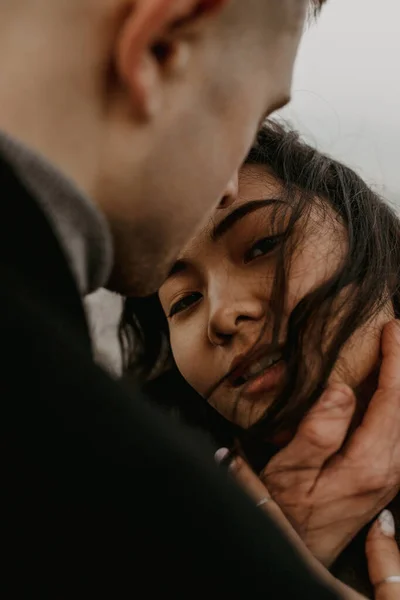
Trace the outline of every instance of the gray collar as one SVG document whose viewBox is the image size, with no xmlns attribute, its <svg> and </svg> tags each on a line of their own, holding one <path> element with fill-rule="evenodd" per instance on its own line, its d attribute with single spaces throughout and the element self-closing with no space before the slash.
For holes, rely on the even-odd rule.
<svg viewBox="0 0 400 600">
<path fill-rule="evenodd" d="M 86 295 L 105 285 L 109 277 L 112 266 L 113 254 L 111 235 L 105 218 L 90 200 L 65 176 L 47 160 L 7 134 L 0 131 L 0 152 L 13 168 L 22 181 L 33 195 L 52 225 L 55 233 L 58 237 L 76 281 L 81 295 Z"/>
</svg>

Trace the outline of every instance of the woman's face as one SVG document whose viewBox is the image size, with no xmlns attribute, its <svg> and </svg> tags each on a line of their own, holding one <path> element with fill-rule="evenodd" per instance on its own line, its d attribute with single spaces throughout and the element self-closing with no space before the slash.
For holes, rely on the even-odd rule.
<svg viewBox="0 0 400 600">
<path fill-rule="evenodd" d="M 285 376 L 285 365 L 278 350 L 265 351 L 251 362 L 243 359 L 255 348 L 270 343 L 274 320 L 271 303 L 276 263 L 285 230 L 292 211 L 279 183 L 262 166 L 244 166 L 240 175 L 238 200 L 227 209 L 219 209 L 209 224 L 186 247 L 159 293 L 161 302 L 169 323 L 171 346 L 176 364 L 182 375 L 195 390 L 208 400 L 213 407 L 230 421 L 246 429 L 260 419 L 279 391 Z M 316 201 L 296 223 L 290 239 L 291 256 L 286 277 L 286 294 L 281 303 L 282 319 L 279 343 L 284 345 L 287 321 L 294 308 L 303 297 L 330 277 L 340 264 L 347 250 L 346 230 L 331 208 Z M 332 373 L 332 380 L 345 382 L 354 387 L 362 383 L 377 363 L 381 328 L 392 316 L 381 313 L 371 322 L 355 333 L 346 345 Z M 228 373 L 232 374 L 215 387 Z"/>
</svg>

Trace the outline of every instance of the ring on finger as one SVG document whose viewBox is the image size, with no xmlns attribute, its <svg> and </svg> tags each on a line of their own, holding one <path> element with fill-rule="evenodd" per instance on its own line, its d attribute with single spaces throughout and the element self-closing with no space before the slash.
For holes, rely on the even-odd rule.
<svg viewBox="0 0 400 600">
<path fill-rule="evenodd" d="M 400 583 L 400 575 L 395 575 L 387 577 L 381 581 L 377 584 L 376 583 L 376 587 L 380 586 L 384 584 Z"/>
</svg>

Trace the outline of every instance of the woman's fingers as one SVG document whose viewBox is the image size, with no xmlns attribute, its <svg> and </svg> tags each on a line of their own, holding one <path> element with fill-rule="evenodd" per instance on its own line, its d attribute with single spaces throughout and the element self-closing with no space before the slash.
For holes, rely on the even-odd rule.
<svg viewBox="0 0 400 600">
<path fill-rule="evenodd" d="M 398 600 L 400 597 L 400 553 L 395 538 L 395 526 L 393 517 L 390 511 L 384 510 L 375 522 L 368 535 L 366 545 L 366 550 L 369 572 L 371 581 L 375 589 L 375 600 Z"/>
<path fill-rule="evenodd" d="M 266 499 L 270 500 L 270 496 L 266 487 L 248 465 L 241 457 L 234 455 L 226 448 L 221 448 L 215 455 L 215 459 L 218 464 L 227 464 L 229 467 L 229 471 L 236 481 L 252 499 L 256 505 L 261 505 L 262 501 Z"/>
<path fill-rule="evenodd" d="M 398 392 L 400 388 L 400 372 L 398 368 L 400 357 L 400 320 L 395 320 L 388 323 L 383 330 L 381 345 L 383 359 L 380 371 L 379 383 L 379 387 L 389 390 L 389 389 L 393 388 Z"/>
<path fill-rule="evenodd" d="M 215 458 L 218 464 L 223 463 L 229 467 L 229 471 L 231 475 L 242 489 L 248 494 L 260 511 L 268 514 L 278 525 L 295 547 L 303 558 L 305 562 L 314 572 L 319 577 L 339 593 L 338 597 L 342 597 L 347 600 L 358 600 L 363 598 L 346 586 L 337 581 L 310 552 L 293 528 L 277 504 L 270 496 L 266 487 L 245 461 L 240 457 L 232 456 L 228 449 L 222 448 L 216 453 Z"/>
<path fill-rule="evenodd" d="M 270 461 L 263 474 L 263 479 L 276 476 L 284 478 L 285 488 L 301 484 L 313 486 L 327 460 L 340 449 L 346 437 L 354 412 L 356 404 L 355 396 L 351 388 L 343 384 L 336 384 L 325 390 L 319 400 L 302 421 L 293 440 Z"/>
<path fill-rule="evenodd" d="M 240 456 L 231 456 L 227 449 L 221 449 L 216 453 L 215 458 L 218 463 L 226 463 L 227 456 L 229 459 L 229 471 L 231 475 L 237 483 L 248 495 L 259 509 L 269 514 L 287 535 L 291 538 L 295 537 L 296 543 L 299 539 L 297 535 L 279 507 L 272 499 L 266 487 L 260 479 L 252 470 L 246 462 Z"/>
<path fill-rule="evenodd" d="M 361 453 L 365 453 L 366 439 L 370 448 L 377 445 L 381 448 L 384 441 L 389 455 L 398 457 L 400 464 L 400 445 L 399 441 L 400 427 L 400 321 L 392 321 L 386 325 L 383 331 L 381 344 L 382 352 L 382 362 L 380 371 L 378 388 L 372 398 L 362 422 L 362 426 L 352 438 L 349 449 L 354 445 L 353 452 L 357 453 L 359 447 Z"/>
</svg>

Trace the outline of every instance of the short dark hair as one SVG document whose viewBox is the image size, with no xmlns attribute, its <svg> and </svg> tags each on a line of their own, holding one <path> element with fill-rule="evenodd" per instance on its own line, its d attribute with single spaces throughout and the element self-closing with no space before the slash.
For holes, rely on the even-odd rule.
<svg viewBox="0 0 400 600">
<path fill-rule="evenodd" d="M 366 323 L 390 301 L 397 318 L 400 314 L 400 222 L 394 211 L 350 168 L 313 148 L 302 140 L 298 133 L 270 120 L 261 130 L 247 158 L 247 164 L 264 166 L 281 184 L 283 192 L 291 203 L 291 219 L 285 235 L 289 241 L 297 223 L 316 203 L 330 207 L 344 225 L 348 240 L 348 250 L 340 265 L 327 281 L 301 299 L 289 317 L 285 357 L 289 376 L 285 387 L 261 420 L 245 434 L 256 439 L 265 439 L 271 430 L 275 432 L 297 424 L 321 394 L 342 348 L 356 330 Z M 168 326 L 157 296 L 147 299 L 130 299 L 126 301 L 121 332 L 125 351 L 126 366 L 141 369 L 144 374 L 149 373 L 159 357 L 164 344 L 168 342 Z M 279 330 L 279 312 L 285 292 L 286 276 L 291 254 L 283 251 L 281 265 L 276 271 L 274 292 L 271 301 Z M 304 360 L 311 342 L 318 351 L 318 375 L 311 378 Z M 327 326 L 335 317 L 335 332 L 328 331 Z M 337 305 L 342 290 L 346 290 L 345 301 Z"/>
</svg>

